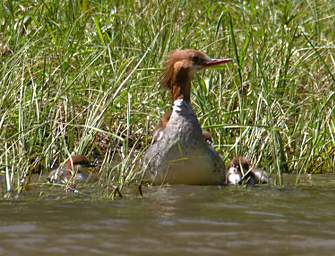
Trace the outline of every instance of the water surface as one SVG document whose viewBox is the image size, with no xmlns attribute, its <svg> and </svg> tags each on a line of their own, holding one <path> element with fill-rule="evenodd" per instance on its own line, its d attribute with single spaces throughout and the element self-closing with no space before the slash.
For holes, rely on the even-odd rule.
<svg viewBox="0 0 335 256">
<path fill-rule="evenodd" d="M 311 180 L 306 179 L 303 184 L 296 187 L 289 184 L 283 188 L 260 186 L 249 189 L 240 187 L 194 186 L 180 186 L 144 188 L 144 198 L 130 197 L 115 201 L 97 200 L 83 196 L 66 196 L 46 199 L 32 200 L 27 196 L 14 201 L 0 201 L 0 255 L 175 255 L 270 255 L 333 255 L 335 250 L 335 176 L 313 176 Z"/>
</svg>

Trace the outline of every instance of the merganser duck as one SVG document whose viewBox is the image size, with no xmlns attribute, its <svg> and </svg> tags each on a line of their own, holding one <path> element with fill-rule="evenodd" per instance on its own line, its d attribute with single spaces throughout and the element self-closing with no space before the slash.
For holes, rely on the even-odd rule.
<svg viewBox="0 0 335 256">
<path fill-rule="evenodd" d="M 165 123 L 165 127 L 161 126 L 155 133 L 156 138 L 145 154 L 144 156 L 143 167 L 149 180 L 155 185 L 167 184 L 213 185 L 225 183 L 225 177 L 224 164 L 221 158 L 204 139 L 202 130 L 190 103 L 191 87 L 191 81 L 195 73 L 200 70 L 210 67 L 224 64 L 230 62 L 232 59 L 212 59 L 202 52 L 194 50 L 178 50 L 171 53 L 166 63 L 166 68 L 162 82 L 163 86 L 171 91 L 173 100 L 173 109 L 171 114 Z"/>
</svg>

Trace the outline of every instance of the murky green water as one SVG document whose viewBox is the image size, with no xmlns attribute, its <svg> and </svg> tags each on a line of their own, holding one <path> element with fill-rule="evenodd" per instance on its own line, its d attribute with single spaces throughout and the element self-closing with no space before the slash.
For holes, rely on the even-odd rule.
<svg viewBox="0 0 335 256">
<path fill-rule="evenodd" d="M 283 189 L 263 186 L 250 189 L 230 187 L 221 188 L 217 187 L 184 186 L 144 188 L 144 199 L 135 198 L 112 201 L 95 201 L 72 197 L 60 200 L 40 200 L 0 201 L 0 255 L 174 255 L 266 255 L 335 255 L 335 176 L 318 176 L 298 187 L 290 185 Z"/>
</svg>

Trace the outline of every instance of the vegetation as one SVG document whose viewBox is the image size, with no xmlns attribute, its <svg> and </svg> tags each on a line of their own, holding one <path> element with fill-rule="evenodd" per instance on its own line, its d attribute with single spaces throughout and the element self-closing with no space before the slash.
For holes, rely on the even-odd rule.
<svg viewBox="0 0 335 256">
<path fill-rule="evenodd" d="M 114 184 L 121 187 L 133 180 L 136 168 L 136 162 L 150 142 L 153 130 L 163 112 L 170 107 L 169 94 L 159 89 L 159 79 L 164 56 L 173 49 L 190 48 L 202 50 L 212 57 L 232 57 L 235 63 L 218 70 L 210 70 L 197 76 L 193 84 L 192 102 L 202 126 L 212 133 L 216 148 L 227 162 L 237 154 L 244 155 L 273 174 L 277 185 L 282 183 L 282 172 L 305 173 L 319 173 L 334 172 L 335 136 L 334 104 L 335 84 L 335 32 L 334 28 L 335 6 L 334 1 L 318 0 L 294 1 L 168 1 L 89 1 L 29 0 L 11 1 L 5 0 L 0 7 L 0 144 L 0 175 L 6 182 L 7 190 L 21 190 L 31 172 L 37 169 L 46 173 L 55 161 L 62 162 L 72 154 L 100 155 L 102 159 L 100 183 L 105 184 Z"/>
</svg>

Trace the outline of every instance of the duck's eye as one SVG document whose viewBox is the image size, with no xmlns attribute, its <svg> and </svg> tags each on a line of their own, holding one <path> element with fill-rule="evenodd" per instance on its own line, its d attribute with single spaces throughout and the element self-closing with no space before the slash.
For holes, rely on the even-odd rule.
<svg viewBox="0 0 335 256">
<path fill-rule="evenodd" d="M 202 62 L 201 58 L 200 58 L 197 56 L 193 56 L 192 59 L 193 63 L 198 64 L 200 64 Z"/>
</svg>

